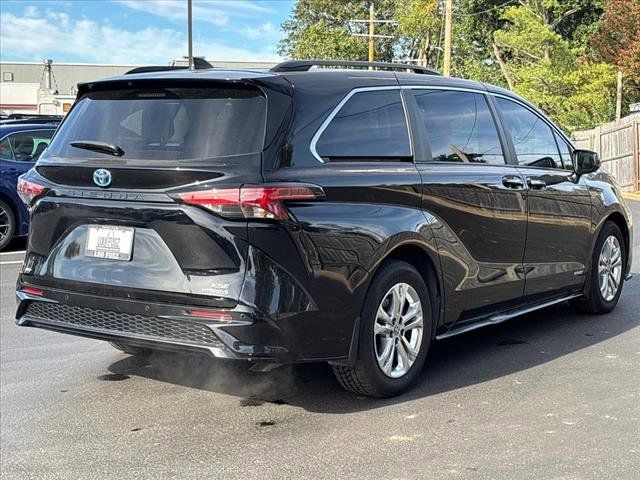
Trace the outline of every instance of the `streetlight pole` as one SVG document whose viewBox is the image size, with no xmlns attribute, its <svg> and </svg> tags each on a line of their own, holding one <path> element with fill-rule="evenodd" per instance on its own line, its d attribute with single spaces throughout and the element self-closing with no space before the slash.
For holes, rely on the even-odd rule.
<svg viewBox="0 0 640 480">
<path fill-rule="evenodd" d="M 194 70 L 193 48 L 192 41 L 192 0 L 187 0 L 187 6 L 188 28 L 188 59 L 189 69 Z"/>
</svg>

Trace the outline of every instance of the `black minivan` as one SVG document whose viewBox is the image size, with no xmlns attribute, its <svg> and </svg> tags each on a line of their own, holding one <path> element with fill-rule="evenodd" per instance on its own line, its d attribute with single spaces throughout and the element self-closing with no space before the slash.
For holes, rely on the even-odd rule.
<svg viewBox="0 0 640 480">
<path fill-rule="evenodd" d="M 194 351 L 253 363 L 256 369 L 301 362 L 330 362 L 341 385 L 355 393 L 381 397 L 395 395 L 410 387 L 423 367 L 431 342 L 568 300 L 585 312 L 606 313 L 615 307 L 631 266 L 631 215 L 610 175 L 601 168 L 596 153 L 574 149 L 569 139 L 531 104 L 507 90 L 486 84 L 441 76 L 430 70 L 410 65 L 357 62 L 287 61 L 267 71 L 156 69 L 79 85 L 78 99 L 36 166 L 20 178 L 19 191 L 31 210 L 32 221 L 25 261 L 17 283 L 17 324 L 106 340 L 129 354 L 147 354 L 154 350 Z"/>
</svg>

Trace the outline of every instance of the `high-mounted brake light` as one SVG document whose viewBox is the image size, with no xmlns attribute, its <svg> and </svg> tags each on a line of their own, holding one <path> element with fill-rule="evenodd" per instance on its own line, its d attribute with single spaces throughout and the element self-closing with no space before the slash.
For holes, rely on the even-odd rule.
<svg viewBox="0 0 640 480">
<path fill-rule="evenodd" d="M 47 188 L 44 186 L 28 180 L 23 179 L 21 175 L 18 180 L 17 187 L 17 191 L 21 199 L 26 206 L 30 206 L 35 198 L 45 193 Z"/>
<path fill-rule="evenodd" d="M 185 203 L 204 207 L 223 217 L 234 218 L 259 219 L 289 219 L 284 203 L 292 201 L 315 201 L 324 199 L 325 195 L 321 187 L 315 185 L 301 184 L 285 184 L 271 185 L 267 184 L 262 186 L 244 186 L 240 188 L 217 188 L 201 191 L 180 193 L 179 197 Z"/>
</svg>

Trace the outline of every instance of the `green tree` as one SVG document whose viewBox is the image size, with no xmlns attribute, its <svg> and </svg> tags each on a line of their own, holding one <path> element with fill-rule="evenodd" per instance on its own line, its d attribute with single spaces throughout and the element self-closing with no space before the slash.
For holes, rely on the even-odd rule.
<svg viewBox="0 0 640 480">
<path fill-rule="evenodd" d="M 281 25 L 285 35 L 278 47 L 278 52 L 285 57 L 302 59 L 306 58 L 364 60 L 368 58 L 368 46 L 366 38 L 349 35 L 347 28 L 349 20 L 369 18 L 369 6 L 368 2 L 357 0 L 298 0 L 293 9 L 289 19 Z M 375 59 L 381 61 L 391 61 L 394 57 L 394 48 L 395 42 L 391 40 L 377 39 L 375 45 Z M 375 5 L 377 18 L 392 19 L 395 13 L 396 0 L 376 0 Z M 377 33 L 388 35 L 393 33 L 394 26 L 379 24 L 376 28 Z"/>
<path fill-rule="evenodd" d="M 591 45 L 594 50 L 594 56 L 612 64 L 624 72 L 625 76 L 640 85 L 640 0 L 611 0 L 607 8 L 598 30 L 591 40 Z"/>
<path fill-rule="evenodd" d="M 395 33 L 397 37 L 395 47 L 396 51 L 405 58 L 413 60 L 424 66 L 438 67 L 438 48 L 443 26 L 442 17 L 437 0 L 406 0 L 399 1 L 395 9 L 395 18 L 398 23 Z"/>
<path fill-rule="evenodd" d="M 501 70 L 511 89 L 533 102 L 567 130 L 590 128 L 611 118 L 614 108 L 615 77 L 613 68 L 607 64 L 590 62 L 578 55 L 584 48 L 572 48 L 570 40 L 564 38 L 553 29 L 559 20 L 568 15 L 562 14 L 554 19 L 548 5 L 554 6 L 558 3 L 550 0 L 546 6 L 538 2 L 505 8 L 502 18 L 507 22 L 502 28 L 494 32 L 494 47 L 499 53 Z"/>
<path fill-rule="evenodd" d="M 493 33 L 506 23 L 502 16 L 505 0 L 458 0 L 454 5 L 454 27 L 452 71 L 454 75 L 507 87 L 509 86 L 499 66 L 499 58 L 495 56 Z"/>
<path fill-rule="evenodd" d="M 590 42 L 598 28 L 607 0 L 454 0 L 453 75 L 505 86 L 517 92 L 537 105 L 568 130 L 588 128 L 611 119 L 614 109 L 615 71 L 607 62 L 618 65 L 617 52 L 624 52 L 630 58 L 632 71 L 637 71 L 635 62 L 639 62 L 638 15 L 628 4 L 638 5 L 639 0 L 610 0 L 606 28 L 604 21 L 596 40 Z M 285 36 L 278 47 L 281 55 L 293 58 L 309 58 L 366 60 L 368 48 L 366 38 L 351 36 L 349 19 L 368 19 L 368 0 L 298 0 L 289 19 L 283 25 Z M 440 0 L 373 0 L 377 18 L 395 20 L 394 25 L 376 24 L 376 33 L 393 35 L 393 39 L 376 41 L 375 60 L 410 59 L 439 69 L 441 61 L 442 31 L 442 6 Z M 624 6 L 613 12 L 613 3 Z M 360 24 L 360 32 L 365 33 L 364 25 Z"/>
</svg>

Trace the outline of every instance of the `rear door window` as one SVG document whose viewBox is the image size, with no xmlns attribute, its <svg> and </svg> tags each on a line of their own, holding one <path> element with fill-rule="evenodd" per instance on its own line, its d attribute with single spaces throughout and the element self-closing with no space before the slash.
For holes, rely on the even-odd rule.
<svg viewBox="0 0 640 480">
<path fill-rule="evenodd" d="M 406 119 L 399 89 L 379 90 L 359 92 L 352 95 L 337 113 L 322 133 L 315 146 L 319 156 L 327 160 L 350 159 L 368 159 L 377 160 L 411 158 L 411 149 Z"/>
<path fill-rule="evenodd" d="M 36 162 L 44 150 L 48 147 L 54 132 L 53 128 L 52 130 L 41 130 L 27 131 L 14 133 L 8 136 L 8 141 L 11 145 L 13 153 L 13 159 L 17 161 L 32 162 Z"/>
<path fill-rule="evenodd" d="M 506 129 L 511 138 L 516 153 L 518 164 L 522 166 L 548 168 L 563 168 L 563 166 L 551 127 L 538 115 L 521 105 L 513 101 L 498 97 L 496 101 L 503 115 Z"/>
<path fill-rule="evenodd" d="M 258 88 L 163 88 L 151 90 L 114 90 L 91 93 L 79 100 L 62 126 L 51 146 L 51 154 L 61 157 L 74 158 L 107 158 L 109 154 L 72 147 L 70 142 L 91 141 L 103 142 L 120 147 L 124 151 L 123 160 L 191 160 L 208 159 L 260 152 L 263 147 L 265 133 L 266 99 Z"/>
<path fill-rule="evenodd" d="M 9 142 L 9 138 L 5 137 L 4 139 L 0 140 L 0 159 L 5 160 L 13 160 L 13 155 L 11 147 Z"/>
<path fill-rule="evenodd" d="M 433 161 L 477 163 L 504 165 L 505 161 L 502 148 L 493 118 L 484 95 L 470 92 L 416 89 L 413 93 L 418 109 L 418 116 L 430 146 Z"/>
</svg>

